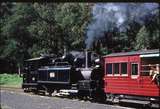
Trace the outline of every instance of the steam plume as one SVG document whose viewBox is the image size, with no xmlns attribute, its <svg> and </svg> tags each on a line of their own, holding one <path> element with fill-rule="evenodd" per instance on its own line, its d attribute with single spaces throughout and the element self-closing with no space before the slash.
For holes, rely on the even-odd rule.
<svg viewBox="0 0 160 109">
<path fill-rule="evenodd" d="M 98 3 L 99 4 L 95 4 L 92 9 L 92 22 L 88 25 L 87 30 L 86 48 L 90 48 L 94 40 L 99 39 L 99 37 L 103 37 L 105 32 L 110 31 L 108 30 L 113 30 L 113 28 L 117 27 L 121 31 L 125 31 L 125 30 L 127 26 L 130 21 L 134 21 L 138 23 L 143 25 L 146 18 L 148 19 L 149 17 L 147 16 L 152 16 L 154 14 L 154 10 L 160 5 L 157 3 L 104 3 L 106 4 Z"/>
</svg>

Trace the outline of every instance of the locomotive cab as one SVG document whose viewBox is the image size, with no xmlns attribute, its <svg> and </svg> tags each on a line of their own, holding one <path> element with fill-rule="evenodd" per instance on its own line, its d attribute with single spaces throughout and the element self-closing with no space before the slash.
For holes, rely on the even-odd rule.
<svg viewBox="0 0 160 109">
<path fill-rule="evenodd" d="M 32 58 L 24 61 L 23 75 L 23 79 L 22 88 L 25 90 L 23 91 L 36 90 L 38 85 L 37 82 L 38 74 L 37 69 L 44 65 L 47 65 L 49 62 L 49 58 L 47 57 L 39 57 L 35 58 Z"/>
</svg>

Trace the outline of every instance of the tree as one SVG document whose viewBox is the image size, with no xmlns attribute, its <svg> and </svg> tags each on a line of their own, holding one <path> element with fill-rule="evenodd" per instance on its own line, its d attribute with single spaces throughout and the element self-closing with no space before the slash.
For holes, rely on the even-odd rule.
<svg viewBox="0 0 160 109">
<path fill-rule="evenodd" d="M 139 50 L 140 49 L 146 49 L 150 47 L 150 41 L 148 40 L 150 40 L 149 36 L 149 32 L 147 30 L 145 26 L 143 26 L 139 31 L 137 34 L 136 38 L 135 49 Z"/>
<path fill-rule="evenodd" d="M 90 17 L 90 13 L 91 5 L 87 3 L 86 4 L 82 3 L 62 3 L 58 5 L 57 12 L 55 16 L 56 22 L 60 25 L 63 30 L 64 34 L 64 43 L 66 47 L 70 50 L 75 49 L 80 49 L 85 48 L 84 39 L 85 41 L 86 28 L 91 16 Z"/>
<path fill-rule="evenodd" d="M 31 37 L 30 33 L 27 28 L 30 23 L 36 19 L 36 15 L 35 14 L 34 9 L 30 3 L 22 4 L 24 3 L 17 3 L 12 9 L 12 15 L 8 17 L 8 18 L 2 27 L 2 35 L 5 36 L 5 45 L 3 48 L 2 52 L 1 57 L 6 58 L 15 62 L 19 65 L 24 62 L 23 61 L 23 60 L 29 58 L 29 55 L 27 51 L 29 47 L 30 48 L 34 42 L 34 38 L 32 37 Z"/>
<path fill-rule="evenodd" d="M 0 19 L 0 23 L 1 27 L 0 30 L 0 37 L 1 35 L 0 40 L 0 53 L 1 55 L 5 44 L 6 35 L 5 37 L 2 33 L 2 29 L 5 24 L 7 20 L 10 16 L 12 14 L 12 10 L 13 4 L 8 2 L 1 2 L 0 5 L 0 17 L 1 15 Z"/>
<path fill-rule="evenodd" d="M 160 43 L 159 43 L 160 41 L 159 36 L 160 30 L 159 32 L 160 25 L 158 24 L 160 24 L 159 20 L 160 22 L 159 17 L 159 9 L 156 9 L 152 12 L 155 14 L 152 14 L 145 19 L 145 23 L 144 24 L 141 28 L 136 36 L 135 50 L 136 49 L 156 49 L 160 48 Z"/>
<path fill-rule="evenodd" d="M 59 4 L 53 3 L 48 4 L 44 3 L 40 4 L 41 3 L 36 3 L 35 2 L 34 7 L 36 11 L 38 16 L 37 20 L 30 25 L 29 29 L 33 36 L 37 38 L 37 44 L 33 47 L 38 49 L 32 49 L 36 51 L 31 51 L 35 54 L 42 52 L 43 53 L 52 53 L 57 54 L 63 50 L 63 31 L 61 27 L 59 26 L 55 20 L 56 9 L 58 5 Z"/>
</svg>

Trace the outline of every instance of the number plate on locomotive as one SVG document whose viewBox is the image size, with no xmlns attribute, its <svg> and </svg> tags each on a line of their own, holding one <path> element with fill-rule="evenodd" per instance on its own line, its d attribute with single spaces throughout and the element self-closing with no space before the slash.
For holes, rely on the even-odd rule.
<svg viewBox="0 0 160 109">
<path fill-rule="evenodd" d="M 51 72 L 50 75 L 51 78 L 54 78 L 55 77 L 55 73 L 53 72 Z"/>
</svg>

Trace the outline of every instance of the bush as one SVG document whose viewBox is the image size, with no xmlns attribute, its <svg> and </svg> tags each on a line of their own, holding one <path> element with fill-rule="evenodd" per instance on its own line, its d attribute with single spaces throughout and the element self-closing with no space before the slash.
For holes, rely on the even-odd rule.
<svg viewBox="0 0 160 109">
<path fill-rule="evenodd" d="M 16 87 L 20 87 L 22 82 L 22 78 L 18 76 L 20 75 L 16 74 L 9 74 L 3 73 L 5 74 L 0 74 L 0 85 L 3 86 L 9 86 L 10 87 L 11 86 Z"/>
</svg>

